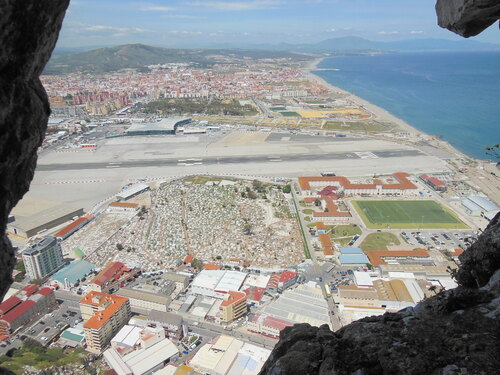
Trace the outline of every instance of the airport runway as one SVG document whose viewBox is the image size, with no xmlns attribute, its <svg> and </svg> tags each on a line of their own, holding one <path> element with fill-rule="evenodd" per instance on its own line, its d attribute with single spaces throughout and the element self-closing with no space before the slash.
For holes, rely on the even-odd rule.
<svg viewBox="0 0 500 375">
<path fill-rule="evenodd" d="M 418 156 L 424 156 L 425 154 L 418 150 L 388 150 L 386 151 L 326 153 L 273 155 L 243 156 L 198 157 L 177 159 L 179 158 L 152 159 L 150 160 L 134 160 L 111 162 L 79 163 L 59 164 L 38 164 L 37 171 L 54 171 L 77 170 L 114 169 L 121 168 L 140 168 L 170 166 L 213 165 L 258 163 L 281 162 L 303 162 L 337 160 L 373 159 L 386 158 L 396 158 Z"/>
</svg>

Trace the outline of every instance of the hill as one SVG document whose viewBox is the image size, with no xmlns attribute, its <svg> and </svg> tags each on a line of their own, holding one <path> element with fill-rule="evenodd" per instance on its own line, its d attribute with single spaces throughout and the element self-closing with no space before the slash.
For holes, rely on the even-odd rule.
<svg viewBox="0 0 500 375">
<path fill-rule="evenodd" d="M 239 49 L 173 49 L 156 47 L 140 44 L 128 44 L 114 47 L 102 48 L 78 53 L 53 56 L 47 65 L 44 74 L 53 75 L 76 72 L 105 73 L 127 68 L 139 68 L 150 65 L 173 63 L 195 63 L 205 66 L 224 61 L 228 58 L 240 58 L 249 57 L 255 59 L 280 58 L 291 59 L 295 61 L 304 61 L 311 58 L 302 54 L 280 51 L 245 50 Z"/>
</svg>

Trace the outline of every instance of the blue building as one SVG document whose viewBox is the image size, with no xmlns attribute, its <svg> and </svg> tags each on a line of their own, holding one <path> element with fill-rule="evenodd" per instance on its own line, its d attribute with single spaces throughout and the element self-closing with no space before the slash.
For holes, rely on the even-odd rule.
<svg viewBox="0 0 500 375">
<path fill-rule="evenodd" d="M 339 256 L 339 260 L 341 265 L 346 266 L 365 266 L 366 264 L 370 264 L 368 257 L 365 254 L 360 248 L 340 248 L 339 250 L 341 254 Z"/>
<path fill-rule="evenodd" d="M 88 275 L 95 270 L 95 265 L 84 260 L 78 260 L 63 268 L 50 277 L 51 283 L 56 284 L 61 288 L 66 290 L 72 288 L 77 283 Z"/>
</svg>

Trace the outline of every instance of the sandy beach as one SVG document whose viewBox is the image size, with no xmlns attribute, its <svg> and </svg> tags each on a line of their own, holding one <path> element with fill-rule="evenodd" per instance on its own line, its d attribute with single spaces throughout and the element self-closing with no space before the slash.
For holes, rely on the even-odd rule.
<svg viewBox="0 0 500 375">
<path fill-rule="evenodd" d="M 306 65 L 305 65 L 303 69 L 309 79 L 318 82 L 334 91 L 347 95 L 347 99 L 359 105 L 374 115 L 376 120 L 383 120 L 392 122 L 398 126 L 403 131 L 407 131 L 415 135 L 423 135 L 425 134 L 401 119 L 393 115 L 384 109 L 373 104 L 353 94 L 338 87 L 332 85 L 317 75 L 313 73 L 317 68 L 318 64 L 324 59 L 320 58 L 312 61 Z"/>
<path fill-rule="evenodd" d="M 334 86 L 319 76 L 313 73 L 324 58 L 318 58 L 307 63 L 302 69 L 308 78 L 321 84 L 329 88 L 334 92 L 345 94 L 347 99 L 359 105 L 369 112 L 373 114 L 376 120 L 388 121 L 395 124 L 403 131 L 408 131 L 412 137 L 423 137 L 421 136 L 432 137 L 426 133 L 423 132 L 412 126 L 403 120 L 395 116 L 386 110 L 341 88 Z M 466 158 L 471 159 L 471 157 L 463 153 L 447 142 L 436 138 L 432 140 L 442 148 L 455 155 L 459 158 Z"/>
</svg>

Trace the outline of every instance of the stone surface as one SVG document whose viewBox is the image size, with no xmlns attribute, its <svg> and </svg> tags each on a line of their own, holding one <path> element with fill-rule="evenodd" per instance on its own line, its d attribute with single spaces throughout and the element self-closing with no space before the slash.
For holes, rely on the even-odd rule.
<svg viewBox="0 0 500 375">
<path fill-rule="evenodd" d="M 438 18 L 438 22 L 439 26 L 446 28 L 464 37 L 468 37 L 477 35 L 490 26 L 495 22 L 500 19 L 500 2 L 497 0 L 437 0 L 436 7 L 436 11 Z"/>
<path fill-rule="evenodd" d="M 15 261 L 13 250 L 5 232 L 9 212 L 28 190 L 32 179 L 37 159 L 37 149 L 41 145 L 45 132 L 50 111 L 47 95 L 40 82 L 39 77 L 55 45 L 69 0 L 52 0 L 48 1 L 32 0 L 0 0 L 0 178 L 0 301 L 11 283 L 11 274 Z"/>
<path fill-rule="evenodd" d="M 402 311 L 363 319 L 332 333 L 326 325 L 319 328 L 304 324 L 287 328 L 280 334 L 280 340 L 262 370 L 261 375 L 320 375 L 333 374 L 338 375 L 411 374 L 488 374 L 497 373 L 500 366 L 500 268 L 499 260 L 500 250 L 500 213 L 480 237 L 461 257 L 462 267 L 456 276 L 460 286 L 455 289 L 443 292 L 422 302 L 414 308 L 409 308 Z"/>
</svg>

